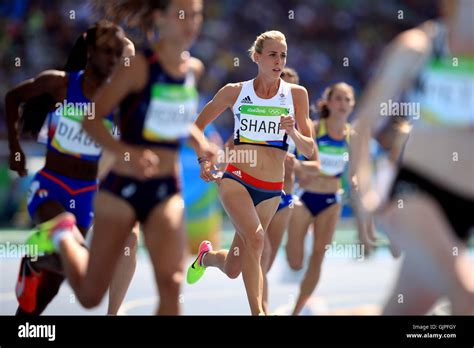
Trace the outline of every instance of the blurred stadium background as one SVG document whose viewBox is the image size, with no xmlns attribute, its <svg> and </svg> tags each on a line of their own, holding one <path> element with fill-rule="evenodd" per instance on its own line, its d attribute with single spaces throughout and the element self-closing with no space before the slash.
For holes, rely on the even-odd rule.
<svg viewBox="0 0 474 348">
<path fill-rule="evenodd" d="M 206 71 L 200 87 L 201 104 L 205 104 L 224 83 L 247 80 L 256 74 L 256 67 L 247 56 L 247 50 L 258 34 L 269 29 L 278 29 L 286 35 L 289 47 L 287 65 L 296 69 L 300 76 L 301 84 L 308 89 L 311 104 L 317 100 L 326 86 L 335 82 L 344 81 L 354 86 L 358 98 L 376 66 L 376 63 L 386 44 L 400 32 L 439 15 L 438 0 L 294 0 L 290 1 L 260 0 L 205 0 L 205 14 L 202 32 L 192 49 L 192 54 L 204 62 Z M 4 94 L 16 84 L 46 69 L 62 69 L 69 52 L 77 37 L 91 24 L 100 18 L 88 1 L 4 0 L 0 3 L 0 243 L 22 243 L 32 224 L 26 211 L 25 197 L 32 175 L 43 165 L 45 146 L 32 139 L 25 139 L 22 144 L 28 159 L 29 177 L 21 178 L 8 170 L 8 148 L 6 140 L 4 105 Z M 329 260 L 317 291 L 324 301 L 312 303 L 321 311 L 366 303 L 381 304 L 396 273 L 397 262 L 391 259 L 386 249 L 373 257 L 369 263 L 359 263 L 354 260 Z M 188 232 L 193 240 L 200 241 L 210 229 L 223 246 L 229 246 L 233 231 L 218 201 L 216 188 L 200 181 L 193 153 L 184 148 L 182 158 L 184 170 L 184 194 L 187 206 Z M 209 281 L 192 289 L 185 287 L 184 313 L 197 314 L 248 314 L 247 306 L 242 282 L 226 282 L 218 271 L 212 269 Z M 122 313 L 135 314 L 151 313 L 157 296 L 150 285 L 151 268 L 141 249 L 136 277 L 144 281 L 133 281 Z M 292 275 L 285 268 L 284 256 L 280 255 L 269 279 L 280 284 L 271 294 L 271 300 L 280 304 L 279 310 L 284 312 L 285 303 L 290 303 L 297 293 L 297 282 L 303 274 Z M 19 260 L 5 259 L 0 262 L 2 273 L 0 285 L 0 314 L 12 314 L 16 308 L 13 290 Z M 45 314 L 105 313 L 104 305 L 91 312 L 85 312 L 77 303 L 71 308 L 71 289 L 65 286 Z M 336 233 L 336 242 L 341 243 L 355 243 L 357 239 L 347 195 L 343 215 Z M 210 131 L 226 140 L 232 132 L 232 117 L 230 113 L 219 119 Z M 200 300 L 207 298 L 225 302 L 220 309 L 217 301 L 211 308 Z M 14 66 L 17 58 L 21 58 L 21 67 Z M 369 281 L 376 272 L 377 282 Z M 125 30 L 133 38 L 134 31 Z M 352 275 L 358 272 L 358 280 Z"/>
<path fill-rule="evenodd" d="M 317 99 L 328 84 L 339 81 L 344 81 L 354 86 L 358 96 L 369 78 L 384 47 L 396 34 L 427 19 L 436 17 L 438 13 L 437 1 L 427 0 L 401 0 L 387 1 L 365 0 L 333 0 L 329 1 L 307 0 L 282 1 L 264 0 L 256 1 L 242 0 L 237 1 L 205 0 L 205 18 L 202 32 L 191 52 L 205 63 L 206 73 L 200 85 L 201 101 L 204 105 L 224 83 L 249 79 L 256 72 L 256 68 L 245 52 L 258 34 L 269 29 L 281 30 L 286 36 L 289 44 L 288 65 L 298 71 L 302 84 L 308 89 L 311 103 Z M 79 34 L 100 17 L 88 1 L 7 0 L 0 3 L 0 226 L 26 228 L 31 224 L 25 211 L 25 194 L 30 178 L 19 179 L 15 173 L 9 172 L 4 111 L 4 94 L 19 82 L 35 76 L 45 69 L 62 69 L 71 48 Z M 42 165 L 43 145 L 31 140 L 22 142 L 29 161 L 30 175 Z M 229 113 L 224 117 L 220 117 L 216 125 L 217 130 L 224 140 L 231 134 L 233 120 Z M 16 58 L 21 58 L 21 66 L 15 66 Z M 351 215 L 347 206 L 343 216 Z M 349 58 L 348 64 L 343 64 L 345 58 Z"/>
</svg>

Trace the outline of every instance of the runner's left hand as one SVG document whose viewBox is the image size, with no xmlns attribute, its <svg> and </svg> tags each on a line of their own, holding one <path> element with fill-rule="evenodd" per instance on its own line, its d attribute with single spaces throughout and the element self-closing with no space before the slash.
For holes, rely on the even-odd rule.
<svg viewBox="0 0 474 348">
<path fill-rule="evenodd" d="M 289 115 L 281 115 L 280 122 L 280 128 L 285 130 L 288 135 L 292 135 L 294 133 L 295 129 L 295 121 L 293 116 Z"/>
</svg>

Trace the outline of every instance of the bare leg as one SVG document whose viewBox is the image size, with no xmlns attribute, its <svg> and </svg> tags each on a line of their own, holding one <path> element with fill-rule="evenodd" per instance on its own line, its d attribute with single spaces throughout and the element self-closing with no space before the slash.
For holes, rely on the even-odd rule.
<svg viewBox="0 0 474 348">
<path fill-rule="evenodd" d="M 423 300 L 424 292 L 415 291 L 411 286 L 415 279 L 422 284 L 429 284 L 429 288 L 434 294 L 448 297 L 451 301 L 454 314 L 474 314 L 474 280 L 472 276 L 472 266 L 464 255 L 465 246 L 455 235 L 451 227 L 447 222 L 439 206 L 430 198 L 424 195 L 406 197 L 402 200 L 403 204 L 400 208 L 394 202 L 381 213 L 382 223 L 390 236 L 405 253 L 406 260 L 410 263 L 409 267 L 402 268 L 395 292 L 405 291 L 404 297 L 410 299 L 411 303 L 416 303 Z M 421 309 L 426 310 L 425 306 L 421 308 L 415 306 L 411 309 L 390 305 L 390 299 L 383 313 L 400 314 L 417 310 L 419 315 Z"/>
<path fill-rule="evenodd" d="M 288 232 L 288 239 L 286 247 L 286 254 L 289 265 L 293 270 L 299 270 L 303 267 L 304 249 L 304 240 L 312 220 L 312 216 L 308 209 L 303 205 L 295 205 L 290 220 Z"/>
<path fill-rule="evenodd" d="M 417 260 L 410 260 L 405 257 L 401 266 L 400 272 L 394 288 L 392 292 L 388 297 L 382 313 L 384 315 L 413 315 L 426 314 L 440 296 L 424 284 L 413 270 L 412 265 Z"/>
<path fill-rule="evenodd" d="M 186 255 L 186 235 L 184 229 L 184 221 L 183 217 L 184 211 L 182 198 L 180 194 L 176 194 L 154 208 L 148 217 L 143 227 L 146 245 L 150 254 L 153 265 L 160 298 L 159 306 L 157 310 L 157 314 L 162 315 L 176 315 L 180 314 L 179 298 L 181 285 L 183 277 L 183 272 Z"/>
<path fill-rule="evenodd" d="M 234 238 L 229 250 L 223 249 L 216 251 L 212 251 L 207 253 L 203 260 L 204 266 L 209 267 L 217 267 L 231 279 L 237 278 L 241 272 L 241 263 L 240 250 L 242 250 L 244 246 L 243 242 L 238 233 L 237 232 L 234 234 Z"/>
<path fill-rule="evenodd" d="M 300 293 L 293 312 L 293 315 L 299 315 L 305 304 L 312 294 L 318 283 L 321 271 L 321 267 L 324 257 L 327 245 L 331 244 L 334 233 L 341 209 L 340 204 L 333 204 L 315 217 L 314 224 L 314 240 L 312 254 L 310 258 L 309 265 L 300 287 Z"/>
<path fill-rule="evenodd" d="M 269 313 L 268 302 L 268 296 L 269 296 L 267 275 L 274 261 L 281 243 L 283 235 L 288 226 L 292 210 L 290 207 L 286 207 L 275 213 L 266 231 L 264 248 L 262 258 L 262 268 L 264 277 L 263 298 L 263 304 L 265 313 Z"/>
<path fill-rule="evenodd" d="M 136 268 L 139 231 L 139 224 L 137 223 L 134 227 L 126 242 L 114 275 L 112 281 L 109 291 L 109 301 L 107 314 L 111 315 L 115 315 L 117 314 L 124 299 L 134 274 Z"/>
<path fill-rule="evenodd" d="M 352 206 L 356 223 L 359 241 L 363 245 L 366 255 L 370 255 L 374 251 L 375 247 L 375 234 L 373 220 L 372 218 L 368 219 L 363 216 L 358 210 L 359 206 L 353 203 Z"/>
<path fill-rule="evenodd" d="M 29 263 L 33 269 L 42 271 L 42 275 L 39 279 L 39 284 L 36 293 L 36 307 L 31 313 L 24 310 L 19 306 L 15 315 L 30 316 L 34 316 L 41 315 L 48 305 L 54 298 L 58 292 L 65 277 L 60 272 L 61 268 L 60 259 L 58 254 L 54 254 L 41 257 L 34 261 L 30 258 L 24 257 L 25 261 Z M 52 219 L 58 215 L 65 212 L 65 209 L 60 202 L 52 200 L 48 200 L 39 205 L 35 213 L 34 220 L 36 224 L 39 224 Z M 84 235 L 86 234 L 86 229 L 79 228 L 80 232 Z"/>
<path fill-rule="evenodd" d="M 227 213 L 231 219 L 244 244 L 244 249 L 232 251 L 237 255 L 241 257 L 242 273 L 252 315 L 257 315 L 264 312 L 262 307 L 263 287 L 263 275 L 261 267 L 261 257 L 263 250 L 265 229 L 276 210 L 280 198 L 276 197 L 262 202 L 256 207 L 253 206 L 252 200 L 246 189 L 241 184 L 229 179 L 223 179 L 219 186 L 222 203 Z"/>
<path fill-rule="evenodd" d="M 90 252 L 82 246 L 71 236 L 67 236 L 60 241 L 60 254 L 66 276 L 80 303 L 87 309 L 98 305 L 102 299 L 110 284 L 124 244 L 135 222 L 135 215 L 132 208 L 124 201 L 107 192 L 99 191 L 95 199 L 95 231 L 92 241 Z"/>
</svg>

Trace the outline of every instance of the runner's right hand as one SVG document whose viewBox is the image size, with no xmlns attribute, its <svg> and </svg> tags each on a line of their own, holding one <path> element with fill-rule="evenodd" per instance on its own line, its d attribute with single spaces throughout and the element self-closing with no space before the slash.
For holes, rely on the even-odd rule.
<svg viewBox="0 0 474 348">
<path fill-rule="evenodd" d="M 200 163 L 200 176 L 204 181 L 209 182 L 216 181 L 220 180 L 222 176 L 217 167 L 213 162 L 209 160 L 206 160 Z M 213 171 L 217 172 L 218 173 L 213 173 Z"/>
<path fill-rule="evenodd" d="M 130 174 L 134 177 L 141 180 L 145 180 L 150 178 L 158 174 L 159 170 L 159 158 L 154 152 L 149 149 L 145 149 L 136 147 L 129 147 L 127 151 L 129 155 L 129 168 Z M 127 159 L 127 156 L 124 157 Z"/>
</svg>

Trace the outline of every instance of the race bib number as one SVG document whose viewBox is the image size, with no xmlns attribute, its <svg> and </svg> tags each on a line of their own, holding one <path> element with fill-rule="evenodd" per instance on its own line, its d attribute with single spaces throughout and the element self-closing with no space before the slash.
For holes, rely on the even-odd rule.
<svg viewBox="0 0 474 348">
<path fill-rule="evenodd" d="M 102 150 L 101 146 L 82 128 L 82 121 L 83 117 L 77 116 L 64 115 L 59 118 L 51 144 L 55 148 L 61 152 L 76 155 L 98 156 L 101 154 Z M 104 119 L 104 123 L 109 130 L 112 128 L 112 123 L 108 120 Z"/>
<path fill-rule="evenodd" d="M 148 140 L 153 141 L 157 141 L 164 140 L 171 141 L 186 137 L 189 135 L 190 126 L 197 111 L 198 99 L 198 94 L 196 89 L 190 86 L 163 84 L 155 84 L 152 86 L 151 99 L 145 118 L 143 130 L 143 137 Z"/>
<path fill-rule="evenodd" d="M 451 60 L 434 60 L 429 66 L 421 75 L 422 89 L 419 94 L 415 95 L 414 101 L 420 102 L 421 112 L 421 119 L 436 124 L 446 124 L 463 126 L 467 124 L 474 125 L 474 61 L 464 60 L 460 59 L 457 67 L 453 66 Z"/>
<path fill-rule="evenodd" d="M 342 148 L 326 146 L 318 143 L 319 153 L 319 157 L 321 165 L 321 173 L 325 175 L 331 176 L 335 176 L 340 174 L 344 172 L 345 167 L 348 161 L 348 153 L 346 148 Z"/>
<path fill-rule="evenodd" d="M 288 108 L 280 107 L 257 106 L 249 105 L 242 105 L 240 108 L 240 123 L 239 134 L 241 142 L 254 143 L 272 141 L 282 141 L 285 134 L 284 130 L 280 128 L 280 121 L 281 115 L 288 115 L 289 111 Z"/>
</svg>

